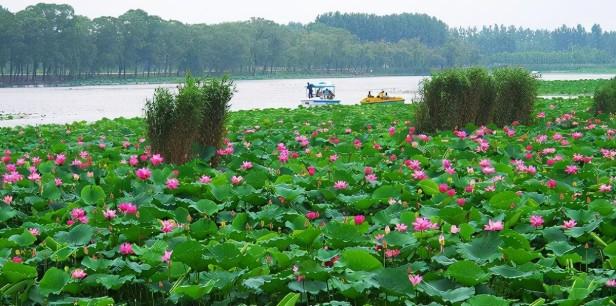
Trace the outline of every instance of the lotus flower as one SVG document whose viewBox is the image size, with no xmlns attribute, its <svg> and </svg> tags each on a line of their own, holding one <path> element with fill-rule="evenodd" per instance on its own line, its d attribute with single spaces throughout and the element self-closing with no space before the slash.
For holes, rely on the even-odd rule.
<svg viewBox="0 0 616 306">
<path fill-rule="evenodd" d="M 575 165 L 568 165 L 567 167 L 566 165 L 565 172 L 568 174 L 573 175 L 571 174 L 576 174 L 578 171 L 578 167 Z"/>
<path fill-rule="evenodd" d="M 536 228 L 543 226 L 544 222 L 544 220 L 542 216 L 536 215 L 532 215 L 530 218 L 530 222 L 531 226 L 532 226 Z"/>
<path fill-rule="evenodd" d="M 204 184 L 208 184 L 212 181 L 211 177 L 204 175 L 200 177 L 199 182 L 199 183 Z"/>
<path fill-rule="evenodd" d="M 13 201 L 13 197 L 10 195 L 5 195 L 3 198 L 3 202 L 7 205 L 11 205 L 11 204 Z"/>
<path fill-rule="evenodd" d="M 175 221 L 173 220 L 164 220 L 162 221 L 161 222 L 161 232 L 166 233 L 173 231 L 173 230 L 177 225 Z"/>
<path fill-rule="evenodd" d="M 137 210 L 137 207 L 132 203 L 120 203 L 118 206 L 119 211 L 126 215 L 129 214 L 136 214 Z"/>
<path fill-rule="evenodd" d="M 134 252 L 132 248 L 132 244 L 128 243 L 122 243 L 119 248 L 120 253 L 124 255 L 129 255 L 134 254 Z"/>
<path fill-rule="evenodd" d="M 307 169 L 308 173 L 310 176 L 314 176 L 314 175 L 316 172 L 316 168 L 312 166 L 309 166 Z"/>
<path fill-rule="evenodd" d="M 163 256 L 162 254 L 161 261 L 167 263 L 169 263 L 170 262 L 173 251 L 171 251 L 165 250 Z"/>
<path fill-rule="evenodd" d="M 180 183 L 178 182 L 180 181 L 175 178 L 170 178 L 169 180 L 168 178 L 165 184 L 168 189 L 173 190 L 177 189 Z"/>
<path fill-rule="evenodd" d="M 306 213 L 306 218 L 308 218 L 310 220 L 314 220 L 318 218 L 319 217 L 319 213 L 315 211 L 310 211 Z"/>
<path fill-rule="evenodd" d="M 575 220 L 571 219 L 570 220 L 564 221 L 562 227 L 566 229 L 570 229 L 576 226 L 577 224 L 577 222 Z"/>
<path fill-rule="evenodd" d="M 336 181 L 334 184 L 334 189 L 341 190 L 343 190 L 348 188 L 348 183 L 345 181 Z"/>
<path fill-rule="evenodd" d="M 103 211 L 103 215 L 106 219 L 110 220 L 115 218 L 116 216 L 116 211 L 112 209 L 108 209 Z"/>
<path fill-rule="evenodd" d="M 55 160 L 55 164 L 59 166 L 63 165 L 66 159 L 66 156 L 63 154 L 57 154 Z"/>
<path fill-rule="evenodd" d="M 150 158 L 150 162 L 151 162 L 153 166 L 157 166 L 163 163 L 164 162 L 164 158 L 159 154 L 155 154 Z"/>
<path fill-rule="evenodd" d="M 84 278 L 88 275 L 87 274 L 84 270 L 80 269 L 76 269 L 72 271 L 71 276 L 74 280 L 75 279 L 79 280 Z"/>
<path fill-rule="evenodd" d="M 492 221 L 491 218 L 488 222 L 488 224 L 484 225 L 484 230 L 489 231 L 499 231 L 503 230 L 504 226 L 502 222 L 503 221 Z"/>
<path fill-rule="evenodd" d="M 611 192 L 612 188 L 612 186 L 608 184 L 601 184 L 599 187 L 599 191 L 601 192 L 608 193 L 606 192 Z"/>
<path fill-rule="evenodd" d="M 358 215 L 354 216 L 354 223 L 357 225 L 361 225 L 365 220 L 366 219 L 364 215 Z"/>
<path fill-rule="evenodd" d="M 136 170 L 135 174 L 139 179 L 144 181 L 149 179 L 150 178 L 152 173 L 150 172 L 152 171 L 147 168 L 141 168 L 137 170 Z"/>
<path fill-rule="evenodd" d="M 434 229 L 437 225 L 431 222 L 429 219 L 421 217 L 417 217 L 413 223 L 413 227 L 414 231 L 424 231 L 432 229 Z"/>
<path fill-rule="evenodd" d="M 241 176 L 232 176 L 231 181 L 231 182 L 233 185 L 237 185 L 241 184 L 241 183 L 243 179 L 243 177 Z"/>
<path fill-rule="evenodd" d="M 418 284 L 422 282 L 423 278 L 421 275 L 415 274 L 410 274 L 409 273 L 408 278 L 410 282 L 413 286 L 417 286 Z"/>
</svg>

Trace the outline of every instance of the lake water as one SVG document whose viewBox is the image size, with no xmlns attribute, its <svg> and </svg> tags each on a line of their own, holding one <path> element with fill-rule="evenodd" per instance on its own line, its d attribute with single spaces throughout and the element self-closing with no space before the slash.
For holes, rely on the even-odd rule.
<svg viewBox="0 0 616 306">
<path fill-rule="evenodd" d="M 0 88 L 0 126 L 10 126 L 55 123 L 65 123 L 82 120 L 93 121 L 104 118 L 131 117 L 141 116 L 145 100 L 152 97 L 155 88 L 160 87 L 175 88 L 177 84 L 156 84 L 154 85 L 121 85 L 66 87 Z M 341 104 L 357 104 L 371 89 L 374 95 L 383 88 L 392 96 L 403 96 L 408 102 L 415 98 L 420 83 L 425 77 L 417 76 L 402 76 L 398 77 L 374 77 L 323 79 L 300 79 L 236 81 L 237 92 L 232 100 L 232 110 L 241 110 L 265 108 L 295 108 L 304 96 L 306 82 L 327 81 L 335 83 L 337 87 L 336 96 L 342 100 Z M 548 80 L 565 80 L 610 78 L 614 75 L 604 74 L 585 74 L 545 73 L 542 78 Z M 13 119 L 6 119 L 9 114 Z"/>
</svg>

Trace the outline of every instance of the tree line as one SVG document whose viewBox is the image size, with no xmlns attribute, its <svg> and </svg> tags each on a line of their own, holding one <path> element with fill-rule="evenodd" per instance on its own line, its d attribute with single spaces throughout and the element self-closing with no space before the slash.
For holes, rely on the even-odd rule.
<svg viewBox="0 0 616 306">
<path fill-rule="evenodd" d="M 146 77 L 175 75 L 180 76 L 188 72 L 194 75 L 217 75 L 228 73 L 235 75 L 326 73 L 364 73 L 423 74 L 435 69 L 458 66 L 479 65 L 493 66 L 514 64 L 530 67 L 560 67 L 568 65 L 607 65 L 616 63 L 616 32 L 603 31 L 598 24 L 588 31 L 581 26 L 571 28 L 564 26 L 554 30 L 534 30 L 496 25 L 480 28 L 450 28 L 440 20 L 423 14 L 400 14 L 385 16 L 332 13 L 323 14 L 310 24 L 291 23 L 284 25 L 260 18 L 253 18 L 247 21 L 215 24 L 188 24 L 151 15 L 142 10 L 130 10 L 118 17 L 100 17 L 92 19 L 76 14 L 72 6 L 40 3 L 14 13 L 0 6 L 0 82 L 5 84 L 45 82 L 103 77 Z"/>
</svg>

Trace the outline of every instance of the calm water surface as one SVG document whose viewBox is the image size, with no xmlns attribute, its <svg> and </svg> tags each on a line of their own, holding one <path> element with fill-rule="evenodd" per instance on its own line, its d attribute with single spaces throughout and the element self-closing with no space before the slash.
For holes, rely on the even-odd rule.
<svg viewBox="0 0 616 306">
<path fill-rule="evenodd" d="M 14 88 L 0 88 L 0 120 L 0 126 L 10 126 L 55 123 L 65 123 L 82 120 L 93 121 L 104 118 L 131 117 L 142 116 L 145 100 L 152 97 L 155 88 L 160 87 L 175 88 L 177 84 L 157 84 L 155 85 L 117 85 L 70 87 Z M 232 110 L 242 110 L 266 108 L 294 108 L 305 95 L 305 86 L 307 81 L 317 82 L 321 80 L 333 82 L 337 87 L 337 97 L 341 99 L 343 104 L 357 104 L 371 89 L 374 93 L 383 88 L 391 95 L 402 96 L 408 101 L 414 99 L 423 76 L 402 76 L 400 77 L 376 77 L 325 79 L 297 79 L 236 81 L 237 91 L 232 101 Z M 554 73 L 542 75 L 545 80 L 565 80 L 610 78 L 614 75 L 602 74 L 576 74 Z M 5 120 L 9 114 L 14 118 Z"/>
</svg>

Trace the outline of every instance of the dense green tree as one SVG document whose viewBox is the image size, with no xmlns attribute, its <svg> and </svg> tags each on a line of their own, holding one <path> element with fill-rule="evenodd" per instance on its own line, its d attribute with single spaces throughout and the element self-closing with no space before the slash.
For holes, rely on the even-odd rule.
<svg viewBox="0 0 616 306">
<path fill-rule="evenodd" d="M 291 23 L 284 25 L 260 18 L 254 18 L 247 21 L 216 24 L 187 24 L 150 15 L 142 10 L 130 10 L 118 17 L 99 17 L 92 20 L 75 14 L 72 6 L 40 3 L 14 13 L 0 6 L 0 84 L 48 82 L 98 77 L 149 77 L 153 75 L 182 75 L 190 71 L 193 75 L 252 74 L 270 74 L 282 72 L 309 73 L 402 73 L 423 74 L 435 69 L 460 66 L 483 65 L 495 67 L 505 65 L 525 66 L 534 69 L 578 67 L 582 65 L 616 65 L 616 32 L 604 31 L 600 25 L 595 25 L 588 31 L 580 25 L 574 27 L 562 26 L 554 30 L 534 30 L 501 25 L 486 26 L 481 28 L 451 28 L 436 18 L 420 14 L 397 14 L 385 16 L 358 14 L 327 13 L 318 17 L 314 23 L 307 24 Z"/>
</svg>

